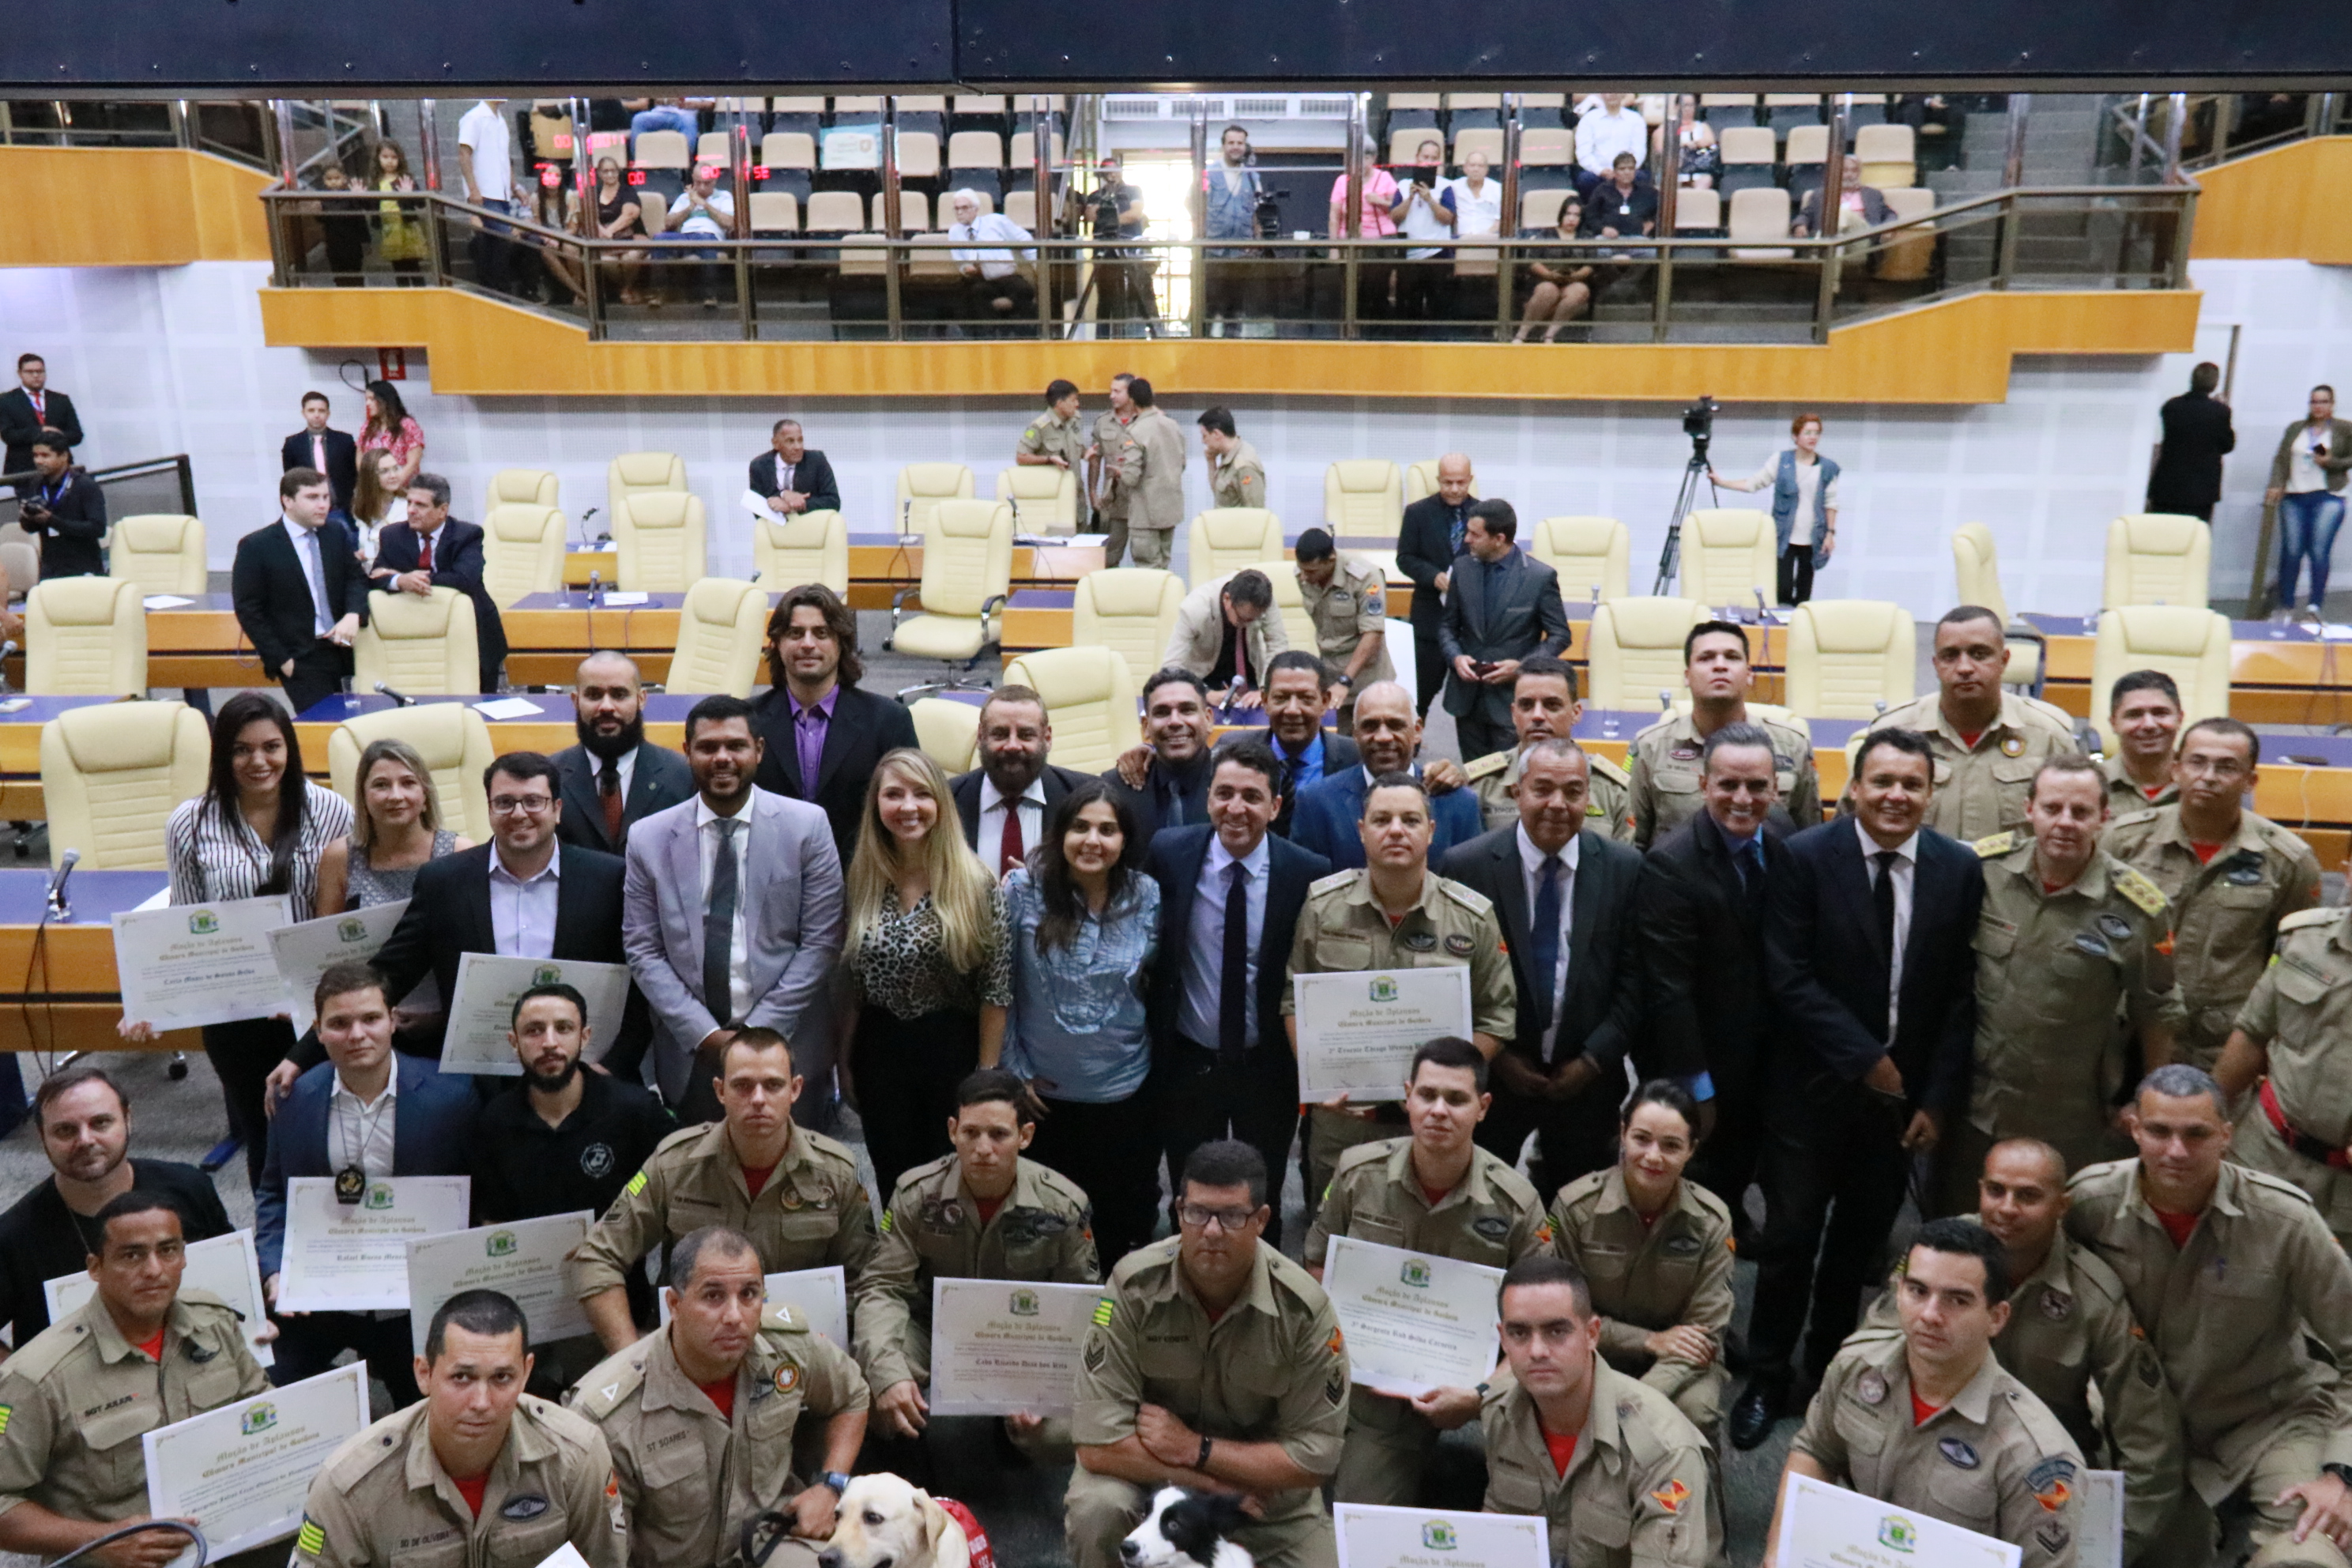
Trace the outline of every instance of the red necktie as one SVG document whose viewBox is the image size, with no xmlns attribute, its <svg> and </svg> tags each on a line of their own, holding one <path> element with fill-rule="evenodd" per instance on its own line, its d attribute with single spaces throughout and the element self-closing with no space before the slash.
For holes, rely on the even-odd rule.
<svg viewBox="0 0 2352 1568">
<path fill-rule="evenodd" d="M 1014 799 L 1004 801 L 1004 824 L 1001 841 L 999 873 L 1001 878 L 1024 863 L 1025 858 L 1019 811 L 1021 803 Z"/>
<path fill-rule="evenodd" d="M 430 535 L 422 537 L 420 542 L 417 570 L 428 574 L 432 571 L 433 541 Z"/>
</svg>

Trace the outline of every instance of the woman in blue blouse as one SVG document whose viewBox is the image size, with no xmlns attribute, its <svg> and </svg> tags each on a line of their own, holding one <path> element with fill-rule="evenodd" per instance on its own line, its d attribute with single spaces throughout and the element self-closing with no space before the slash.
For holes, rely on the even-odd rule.
<svg viewBox="0 0 2352 1568">
<path fill-rule="evenodd" d="M 1159 1133 L 1144 1090 L 1150 1066 L 1145 975 L 1155 952 L 1160 899 L 1158 884 L 1138 868 L 1143 847 L 1129 808 L 1102 781 L 1090 779 L 1071 790 L 1052 810 L 1038 846 L 1004 882 L 1013 984 L 1003 1065 L 1027 1080 L 1040 1116 L 1031 1156 L 1082 1185 L 1093 1202 L 1098 1250 L 1108 1265 L 1150 1239 L 1157 1219 Z"/>
</svg>

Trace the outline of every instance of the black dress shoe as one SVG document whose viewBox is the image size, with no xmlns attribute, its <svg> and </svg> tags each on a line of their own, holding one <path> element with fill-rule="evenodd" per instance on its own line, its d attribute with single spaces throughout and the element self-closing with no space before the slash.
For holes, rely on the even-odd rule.
<svg viewBox="0 0 2352 1568">
<path fill-rule="evenodd" d="M 1785 1387 L 1774 1382 L 1752 1381 L 1732 1408 L 1727 1425 L 1733 1446 L 1741 1452 L 1751 1450 L 1761 1445 L 1769 1435 L 1782 1409 L 1786 1395 Z"/>
</svg>

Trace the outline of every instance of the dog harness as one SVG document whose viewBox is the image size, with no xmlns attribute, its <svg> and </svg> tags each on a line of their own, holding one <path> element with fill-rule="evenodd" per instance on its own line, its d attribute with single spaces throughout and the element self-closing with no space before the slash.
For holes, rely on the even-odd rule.
<svg viewBox="0 0 2352 1568">
<path fill-rule="evenodd" d="M 992 1552 L 985 1534 L 976 1518 L 966 1506 L 951 1499 L 935 1496 L 934 1500 L 964 1530 L 969 1545 L 971 1568 L 995 1568 Z"/>
</svg>

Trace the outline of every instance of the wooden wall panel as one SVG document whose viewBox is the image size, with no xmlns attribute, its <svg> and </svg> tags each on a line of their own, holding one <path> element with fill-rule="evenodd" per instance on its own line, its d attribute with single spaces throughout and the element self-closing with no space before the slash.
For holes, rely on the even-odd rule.
<svg viewBox="0 0 2352 1568">
<path fill-rule="evenodd" d="M 2194 259 L 2296 259 L 2330 264 L 2352 263 L 2352 208 L 2343 198 L 2347 183 L 2352 183 L 2352 137 L 2337 136 L 2297 142 L 2215 167 L 2201 174 L 2191 253 Z"/>
<path fill-rule="evenodd" d="M 0 192 L 7 193 L 5 222 L 0 222 L 0 267 L 174 266 L 206 260 L 269 260 L 271 251 L 259 193 L 273 182 L 262 172 L 212 155 L 177 148 L 48 148 L 0 146 Z"/>
</svg>

